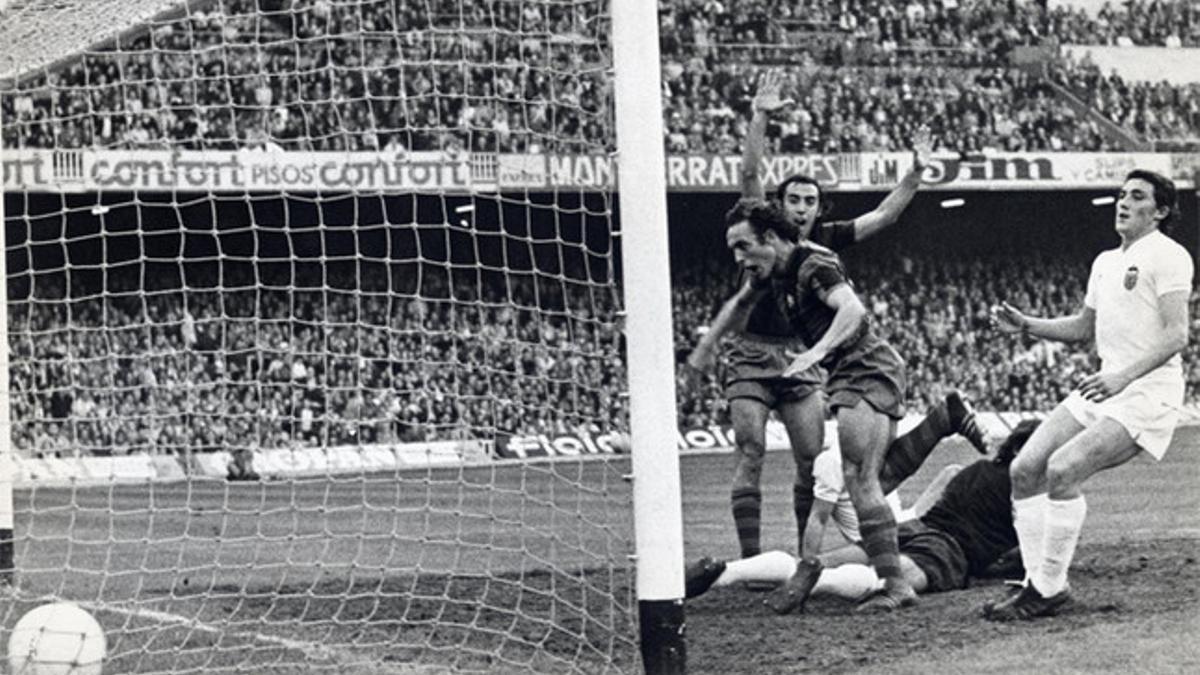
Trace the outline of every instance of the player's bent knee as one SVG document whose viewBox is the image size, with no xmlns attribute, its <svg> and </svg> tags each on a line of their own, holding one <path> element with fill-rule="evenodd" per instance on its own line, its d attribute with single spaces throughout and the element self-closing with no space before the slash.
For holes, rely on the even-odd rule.
<svg viewBox="0 0 1200 675">
<path fill-rule="evenodd" d="M 1009 471 L 1012 487 L 1015 494 L 1036 494 L 1045 483 L 1045 474 L 1043 468 L 1032 462 L 1020 462 L 1019 454 L 1009 467 Z"/>
<path fill-rule="evenodd" d="M 879 478 L 877 474 L 873 474 L 865 467 L 861 464 L 854 464 L 846 462 L 843 466 L 843 475 L 847 489 L 852 491 L 857 490 L 873 491 L 877 489 L 881 489 Z"/>
<path fill-rule="evenodd" d="M 1045 475 L 1046 479 L 1046 487 L 1052 496 L 1075 492 L 1082 481 L 1085 471 L 1085 467 L 1080 466 L 1074 462 L 1056 457 L 1052 457 L 1047 464 Z"/>
<path fill-rule="evenodd" d="M 878 481 L 871 483 L 865 482 L 853 484 L 847 481 L 847 490 L 856 509 L 860 511 L 864 508 L 878 508 L 890 510 Z"/>
<path fill-rule="evenodd" d="M 758 488 L 761 482 L 762 464 L 749 462 L 745 463 L 740 462 L 735 468 L 733 483 L 733 488 Z"/>
<path fill-rule="evenodd" d="M 739 441 L 736 446 L 737 452 L 737 462 L 740 464 L 756 464 L 760 466 L 763 462 L 765 457 L 765 443 L 755 440 Z"/>
</svg>

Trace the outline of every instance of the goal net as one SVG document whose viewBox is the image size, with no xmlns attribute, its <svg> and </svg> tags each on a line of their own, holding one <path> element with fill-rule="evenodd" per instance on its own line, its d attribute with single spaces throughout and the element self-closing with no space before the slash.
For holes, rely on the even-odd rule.
<svg viewBox="0 0 1200 675">
<path fill-rule="evenodd" d="M 638 669 L 628 458 L 613 439 L 628 426 L 612 183 L 613 136 L 607 0 L 235 0 L 81 3 L 11 0 L 0 17 L 0 85 L 11 388 L 7 432 L 14 485 L 11 601 L 0 607 L 0 646 L 25 610 L 58 598 L 92 611 L 108 633 L 107 673 L 625 672 Z"/>
</svg>

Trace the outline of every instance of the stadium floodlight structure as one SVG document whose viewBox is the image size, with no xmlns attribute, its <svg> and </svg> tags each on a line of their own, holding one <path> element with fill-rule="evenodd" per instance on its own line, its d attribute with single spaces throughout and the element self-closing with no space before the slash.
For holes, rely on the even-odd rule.
<svg viewBox="0 0 1200 675">
<path fill-rule="evenodd" d="M 52 599 L 72 600 L 97 616 L 109 636 L 108 672 L 140 673 L 673 672 L 682 671 L 682 544 L 670 320 L 655 7 L 627 0 L 399 3 L 389 0 L 10 1 L 0 15 L 0 162 L 3 167 L 7 342 L 0 349 L 0 564 L 12 582 L 0 616 L 0 644 L 24 610 Z"/>
</svg>

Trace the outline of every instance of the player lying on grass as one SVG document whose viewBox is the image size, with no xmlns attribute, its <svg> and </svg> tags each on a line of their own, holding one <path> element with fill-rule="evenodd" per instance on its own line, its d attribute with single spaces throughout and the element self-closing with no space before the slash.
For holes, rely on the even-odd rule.
<svg viewBox="0 0 1200 675">
<path fill-rule="evenodd" d="M 902 570 L 909 584 L 919 593 L 931 593 L 965 588 L 971 579 L 996 575 L 997 566 L 1018 543 L 1013 523 L 1009 466 L 1040 422 L 1028 420 L 1021 422 L 1000 445 L 993 460 L 980 460 L 957 472 L 928 511 L 900 524 L 899 543 Z M 780 614 L 802 609 L 809 596 L 826 595 L 858 600 L 876 593 L 884 585 L 867 562 L 867 555 L 860 546 L 850 545 L 822 554 L 813 574 L 806 574 L 789 554 L 781 551 L 768 552 L 752 558 L 725 562 L 704 558 L 689 566 L 686 575 L 686 597 L 694 598 L 712 588 L 749 580 L 784 582 L 765 602 Z"/>
<path fill-rule="evenodd" d="M 880 482 L 888 503 L 897 519 L 904 517 L 895 488 L 917 471 L 941 441 L 955 434 L 961 434 L 981 454 L 987 454 L 987 441 L 971 403 L 957 391 L 951 391 L 944 400 L 932 407 L 918 424 L 891 444 L 884 458 L 880 474 Z M 827 439 L 825 448 L 812 463 L 812 480 L 814 501 L 801 534 L 800 560 L 814 561 L 821 552 L 826 531 L 831 523 L 848 542 L 857 543 L 862 541 L 857 513 L 847 490 L 839 442 L 836 436 Z M 751 583 L 751 589 L 771 590 L 779 584 Z M 923 512 L 922 499 L 918 499 L 912 510 Z M 948 480 L 950 476 L 940 476 L 937 480 Z"/>
</svg>

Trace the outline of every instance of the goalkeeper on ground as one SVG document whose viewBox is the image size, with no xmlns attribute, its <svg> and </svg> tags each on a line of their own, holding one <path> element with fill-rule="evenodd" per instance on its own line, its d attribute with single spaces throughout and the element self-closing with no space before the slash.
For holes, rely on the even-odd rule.
<svg viewBox="0 0 1200 675">
<path fill-rule="evenodd" d="M 1011 487 L 1008 466 L 1040 422 L 1028 419 L 1020 423 L 1000 445 L 993 459 L 977 461 L 958 472 L 946 485 L 938 500 L 920 517 L 900 523 L 898 536 L 902 571 L 910 585 L 921 594 L 966 588 L 971 579 L 1021 573 L 1019 558 L 1012 558 L 1017 541 L 1012 518 Z M 856 601 L 880 589 L 883 583 L 867 563 L 866 553 L 858 545 L 850 545 L 819 555 L 823 568 L 811 583 L 800 579 L 794 557 L 782 551 L 767 552 L 754 557 L 726 562 L 704 558 L 689 566 L 686 573 L 686 596 L 692 599 L 711 588 L 751 580 L 785 582 L 780 590 L 789 589 L 793 595 L 776 608 L 774 595 L 767 602 L 778 610 L 800 609 L 809 596 L 830 595 Z"/>
</svg>

